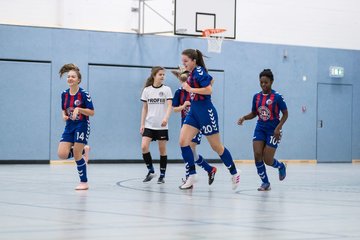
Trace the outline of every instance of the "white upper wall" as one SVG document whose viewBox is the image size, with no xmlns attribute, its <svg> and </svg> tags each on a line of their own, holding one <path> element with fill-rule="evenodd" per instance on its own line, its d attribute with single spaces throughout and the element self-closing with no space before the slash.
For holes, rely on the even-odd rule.
<svg viewBox="0 0 360 240">
<path fill-rule="evenodd" d="M 237 0 L 237 40 L 241 41 L 321 47 L 352 49 L 360 50 L 360 17 L 358 13 L 360 6 L 360 0 Z M 138 2 L 134 0 L 30 0 L 0 0 L 0 23 L 7 24 L 69 28 L 124 32 L 131 32 L 138 27 L 138 17 L 136 13 L 131 12 L 131 7 L 138 7 Z M 172 31 L 174 27 L 146 7 L 144 32 L 157 32 Z M 167 19 L 173 22 L 173 0 L 153 0 L 146 3 Z M 195 0 L 199 1 L 217 1 L 221 8 L 221 0 Z"/>
<path fill-rule="evenodd" d="M 237 39 L 242 41 L 274 43 L 323 47 L 353 49 L 360 50 L 360 17 L 359 13 L 360 7 L 360 0 L 256 0 L 238 0 L 237 15 Z"/>
</svg>

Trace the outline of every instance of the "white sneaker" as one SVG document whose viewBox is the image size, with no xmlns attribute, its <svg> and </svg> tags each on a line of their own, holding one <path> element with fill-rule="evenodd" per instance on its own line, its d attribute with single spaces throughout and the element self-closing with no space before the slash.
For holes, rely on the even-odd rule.
<svg viewBox="0 0 360 240">
<path fill-rule="evenodd" d="M 196 174 L 193 174 L 188 177 L 183 185 L 179 186 L 180 189 L 185 190 L 193 188 L 193 186 L 196 181 Z"/>
<path fill-rule="evenodd" d="M 239 185 L 240 181 L 240 174 L 238 169 L 237 172 L 237 173 L 233 175 L 232 176 L 232 180 L 231 178 L 232 182 L 232 189 L 235 190 L 236 190 Z"/>
<path fill-rule="evenodd" d="M 86 182 L 80 182 L 80 184 L 74 189 L 77 190 L 88 190 L 89 188 L 88 183 Z"/>
<path fill-rule="evenodd" d="M 86 163 L 88 164 L 89 158 L 90 146 L 86 145 L 84 147 L 84 153 L 83 157 Z"/>
</svg>

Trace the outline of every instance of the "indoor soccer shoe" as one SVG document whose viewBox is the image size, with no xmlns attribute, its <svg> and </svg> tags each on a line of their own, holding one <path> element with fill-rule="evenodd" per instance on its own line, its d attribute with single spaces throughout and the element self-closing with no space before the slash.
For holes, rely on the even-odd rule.
<svg viewBox="0 0 360 240">
<path fill-rule="evenodd" d="M 148 172 L 148 173 L 143 181 L 143 182 L 147 182 L 151 181 L 155 176 L 156 178 L 156 174 L 152 172 Z"/>
<path fill-rule="evenodd" d="M 270 183 L 262 183 L 261 186 L 256 190 L 261 191 L 267 191 L 271 190 Z"/>
<path fill-rule="evenodd" d="M 185 183 L 178 187 L 182 190 L 192 189 L 194 184 L 196 181 L 196 174 L 194 174 L 190 175 L 186 180 Z"/>
<path fill-rule="evenodd" d="M 160 184 L 161 184 L 165 183 L 164 179 L 165 178 L 160 176 L 158 179 L 157 183 Z"/>
<path fill-rule="evenodd" d="M 88 183 L 86 182 L 80 182 L 80 184 L 74 189 L 77 190 L 88 190 L 89 188 Z"/>
<path fill-rule="evenodd" d="M 216 171 L 217 173 L 217 168 L 215 167 L 213 167 L 211 171 L 211 172 L 208 173 L 208 183 L 210 186 L 213 182 L 215 177 Z"/>
<path fill-rule="evenodd" d="M 239 185 L 240 181 L 240 175 L 238 170 L 237 169 L 237 173 L 233 175 L 232 176 L 232 180 L 231 178 L 232 182 L 232 189 L 235 190 L 236 190 Z"/>
<path fill-rule="evenodd" d="M 279 168 L 279 180 L 281 181 L 285 179 L 286 175 L 286 167 L 287 167 L 286 163 L 282 163 L 283 165 L 283 166 Z"/>
</svg>

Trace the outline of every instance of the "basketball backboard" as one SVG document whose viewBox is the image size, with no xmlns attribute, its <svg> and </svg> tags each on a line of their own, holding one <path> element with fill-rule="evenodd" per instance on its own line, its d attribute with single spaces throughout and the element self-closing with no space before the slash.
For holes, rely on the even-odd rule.
<svg viewBox="0 0 360 240">
<path fill-rule="evenodd" d="M 219 28 L 226 29 L 225 38 L 234 39 L 236 38 L 236 0 L 175 0 L 174 23 L 174 35 L 201 36 L 204 29 L 210 29 Z"/>
</svg>

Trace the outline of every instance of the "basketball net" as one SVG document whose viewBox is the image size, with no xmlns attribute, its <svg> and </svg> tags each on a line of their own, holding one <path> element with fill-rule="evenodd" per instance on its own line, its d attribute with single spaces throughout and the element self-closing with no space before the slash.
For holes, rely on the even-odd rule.
<svg viewBox="0 0 360 240">
<path fill-rule="evenodd" d="M 223 42 L 225 36 L 224 35 L 226 29 L 206 29 L 202 31 L 202 36 L 206 38 L 208 42 L 208 52 L 221 53 L 222 42 Z"/>
</svg>

